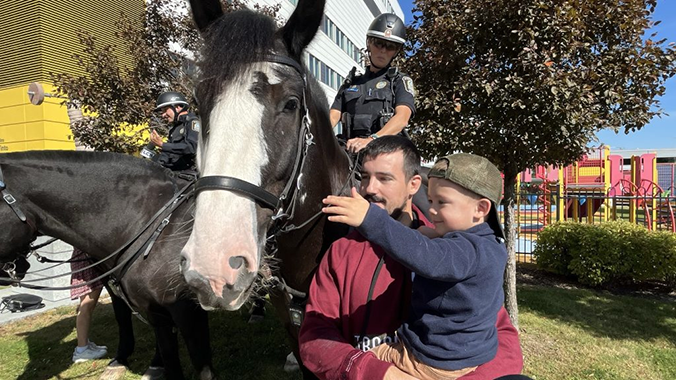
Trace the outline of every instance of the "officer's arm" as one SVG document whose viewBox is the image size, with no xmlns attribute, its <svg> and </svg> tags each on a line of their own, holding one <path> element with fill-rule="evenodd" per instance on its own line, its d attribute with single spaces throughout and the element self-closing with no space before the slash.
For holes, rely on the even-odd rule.
<svg viewBox="0 0 676 380">
<path fill-rule="evenodd" d="M 378 133 L 377 132 L 378 136 L 391 135 L 395 135 L 401 132 L 408 124 L 412 114 L 411 110 L 408 106 L 404 105 L 396 106 L 394 115 L 392 117 Z"/>
<path fill-rule="evenodd" d="M 334 128 L 340 120 L 341 118 L 341 114 L 342 114 L 340 110 L 332 108 L 330 111 L 330 119 L 331 127 Z"/>
</svg>

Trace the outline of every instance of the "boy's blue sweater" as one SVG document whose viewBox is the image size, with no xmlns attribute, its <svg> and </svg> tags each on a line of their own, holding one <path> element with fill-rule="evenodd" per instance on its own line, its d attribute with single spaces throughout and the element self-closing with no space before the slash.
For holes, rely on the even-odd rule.
<svg viewBox="0 0 676 380">
<path fill-rule="evenodd" d="M 391 256 L 415 273 L 411 309 L 408 319 L 398 331 L 399 336 L 419 361 L 436 368 L 454 370 L 481 365 L 494 358 L 498 347 L 496 324 L 497 313 L 504 303 L 503 279 L 507 256 L 506 248 L 496 237 L 486 222 L 464 231 L 449 232 L 441 238 L 431 239 L 391 218 L 386 211 L 372 204 L 363 223 L 358 229 L 368 240 L 380 246 Z"/>
</svg>

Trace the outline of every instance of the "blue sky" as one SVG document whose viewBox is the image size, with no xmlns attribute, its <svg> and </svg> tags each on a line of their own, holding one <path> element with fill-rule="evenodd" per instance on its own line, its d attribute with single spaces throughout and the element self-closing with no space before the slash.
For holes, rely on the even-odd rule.
<svg viewBox="0 0 676 380">
<path fill-rule="evenodd" d="M 661 108 L 669 115 L 654 119 L 639 131 L 626 135 L 622 132 L 616 134 L 611 131 L 602 131 L 597 135 L 599 142 L 609 146 L 613 149 L 651 149 L 676 148 L 676 110 L 676 78 L 674 76 L 666 82 L 666 94 L 660 98 Z M 666 38 L 668 43 L 672 41 L 676 42 L 676 0 L 659 0 L 652 20 L 659 20 L 663 22 L 653 29 L 658 33 L 658 38 Z M 413 0 L 400 0 L 399 3 L 405 15 L 405 21 L 408 25 L 412 20 L 411 12 L 413 7 Z"/>
</svg>

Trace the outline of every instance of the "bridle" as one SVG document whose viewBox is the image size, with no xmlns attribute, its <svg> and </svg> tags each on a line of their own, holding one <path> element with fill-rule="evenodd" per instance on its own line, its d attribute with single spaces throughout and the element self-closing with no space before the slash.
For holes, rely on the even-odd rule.
<svg viewBox="0 0 676 380">
<path fill-rule="evenodd" d="M 294 217 L 296 208 L 298 191 L 301 183 L 303 169 L 310 146 L 314 145 L 314 137 L 310 130 L 312 123 L 307 105 L 306 95 L 307 83 L 307 78 L 300 64 L 291 58 L 276 54 L 266 54 L 261 61 L 276 63 L 291 67 L 300 75 L 303 81 L 302 111 L 303 115 L 298 134 L 296 154 L 292 173 L 283 190 L 278 197 L 260 186 L 251 183 L 234 177 L 226 176 L 205 176 L 198 178 L 195 188 L 196 195 L 203 191 L 224 190 L 236 193 L 247 197 L 257 202 L 259 206 L 271 210 L 273 214 L 272 219 L 275 223 L 284 225 Z M 268 238 L 274 229 L 275 236 L 285 229 L 277 227 L 268 231 Z"/>
<path fill-rule="evenodd" d="M 173 212 L 193 194 L 194 179 L 188 179 L 187 184 L 175 192 L 174 196 L 147 221 L 137 234 L 128 240 L 116 250 L 100 260 L 77 270 L 56 275 L 26 280 L 17 279 L 16 266 L 15 262 L 20 258 L 6 264 L 0 269 L 6 272 L 11 277 L 7 281 L 21 287 L 39 290 L 67 290 L 84 286 L 104 279 L 122 269 L 121 278 L 131 264 L 141 256 L 147 257 L 158 237 L 169 223 Z M 84 283 L 67 286 L 55 287 L 29 284 L 36 282 L 41 282 L 70 275 L 88 270 L 110 260 L 117 260 L 118 256 L 137 242 L 143 233 L 148 231 L 153 227 L 157 227 L 143 242 L 142 246 L 132 254 L 117 262 L 106 272 Z M 29 248 L 29 253 L 41 247 L 42 245 Z M 0 182 L 4 183 L 1 179 L 2 175 L 0 171 Z M 25 275 L 30 273 L 21 273 Z M 157 223 L 161 218 L 161 222 Z"/>
<path fill-rule="evenodd" d="M 5 182 L 1 167 L 0 168 L 0 194 L 5 203 L 9 206 L 21 222 L 25 223 L 29 226 L 35 231 L 37 231 L 36 225 L 33 221 L 29 220 L 16 203 L 16 198 L 12 194 L 7 191 Z"/>
</svg>

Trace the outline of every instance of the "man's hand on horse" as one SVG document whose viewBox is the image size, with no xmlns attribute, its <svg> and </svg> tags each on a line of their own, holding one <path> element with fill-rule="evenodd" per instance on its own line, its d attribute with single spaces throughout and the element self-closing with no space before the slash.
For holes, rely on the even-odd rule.
<svg viewBox="0 0 676 380">
<path fill-rule="evenodd" d="M 151 142 L 157 146 L 160 147 L 162 147 L 163 143 L 162 137 L 153 129 L 151 132 L 150 137 Z"/>
<path fill-rule="evenodd" d="M 370 136 L 365 138 L 355 138 L 348 140 L 347 145 L 347 150 L 352 153 L 357 153 L 366 147 L 373 140 Z"/>
<path fill-rule="evenodd" d="M 366 200 L 357 192 L 356 188 L 352 187 L 351 191 L 352 193 L 351 197 L 341 196 L 335 196 L 331 195 L 323 199 L 323 203 L 328 205 L 321 210 L 327 214 L 335 214 L 327 217 L 329 221 L 343 223 L 355 227 L 359 227 L 362 223 L 368 211 L 370 203 Z"/>
</svg>

